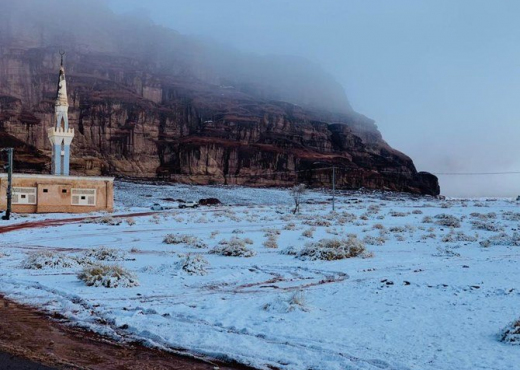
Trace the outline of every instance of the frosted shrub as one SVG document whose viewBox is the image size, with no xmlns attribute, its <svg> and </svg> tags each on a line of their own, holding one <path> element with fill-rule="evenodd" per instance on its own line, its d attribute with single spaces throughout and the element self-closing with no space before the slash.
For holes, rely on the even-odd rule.
<svg viewBox="0 0 520 370">
<path fill-rule="evenodd" d="M 478 213 L 479 212 L 474 212 L 470 214 L 470 217 L 475 218 L 477 218 L 483 221 L 484 221 L 497 218 L 497 216 L 495 212 L 491 212 L 486 214 Z"/>
<path fill-rule="evenodd" d="M 302 232 L 302 236 L 309 238 L 311 238 L 313 237 L 313 233 L 317 230 L 313 227 L 312 227 L 308 229 L 307 229 Z"/>
<path fill-rule="evenodd" d="M 278 248 L 277 239 L 276 237 L 272 236 L 270 236 L 265 242 L 264 240 L 263 246 L 267 248 L 276 249 Z"/>
<path fill-rule="evenodd" d="M 265 229 L 261 230 L 265 232 L 264 237 L 277 236 L 281 234 L 281 231 L 273 228 L 263 228 Z"/>
<path fill-rule="evenodd" d="M 59 253 L 47 251 L 43 251 L 39 252 L 35 252 L 28 255 L 22 263 L 22 268 L 27 269 L 42 269 L 71 268 L 79 266 L 79 262 L 75 259 L 71 258 Z"/>
<path fill-rule="evenodd" d="M 213 231 L 212 231 L 210 235 L 210 239 L 214 239 L 220 232 L 217 230 Z"/>
<path fill-rule="evenodd" d="M 136 277 L 131 273 L 122 267 L 121 266 L 98 264 L 86 267 L 77 275 L 78 279 L 83 281 L 88 286 L 93 286 L 98 287 L 102 286 L 107 288 L 126 287 L 134 287 L 139 285 Z"/>
<path fill-rule="evenodd" d="M 129 226 L 132 226 L 136 224 L 136 222 L 134 218 L 130 217 L 128 218 L 126 218 L 125 221 Z"/>
<path fill-rule="evenodd" d="M 461 226 L 460 220 L 456 217 L 451 215 L 445 214 L 439 214 L 434 217 L 436 220 L 436 224 L 441 225 L 439 226 L 458 228 Z"/>
<path fill-rule="evenodd" d="M 502 332 L 500 336 L 500 340 L 503 342 L 515 345 L 520 345 L 520 320 L 519 320 L 512 323 L 505 328 Z"/>
<path fill-rule="evenodd" d="M 245 232 L 242 230 L 238 229 L 234 229 L 232 232 L 232 234 L 242 234 Z"/>
<path fill-rule="evenodd" d="M 386 240 L 386 239 L 382 237 L 377 237 L 368 235 L 364 237 L 363 241 L 365 244 L 377 246 L 381 246 L 385 244 Z"/>
<path fill-rule="evenodd" d="M 294 222 L 290 222 L 285 225 L 284 230 L 295 230 L 296 228 L 296 224 Z"/>
<path fill-rule="evenodd" d="M 343 212 L 339 218 L 341 220 L 345 223 L 350 223 L 355 221 L 356 219 L 357 221 L 357 217 L 355 214 L 346 212 Z"/>
<path fill-rule="evenodd" d="M 299 249 L 293 246 L 290 246 L 286 248 L 281 250 L 279 253 L 285 255 L 290 255 L 295 256 L 299 253 Z"/>
<path fill-rule="evenodd" d="M 245 243 L 235 243 L 231 244 L 218 245 L 208 252 L 214 254 L 225 256 L 238 257 L 251 257 L 257 254 L 252 250 L 245 246 Z"/>
<path fill-rule="evenodd" d="M 506 233 L 501 233 L 491 237 L 486 240 L 481 241 L 480 244 L 483 247 L 489 247 L 494 245 L 513 246 L 520 246 L 520 233 L 514 232 L 512 236 Z"/>
<path fill-rule="evenodd" d="M 122 219 L 118 218 L 115 218 L 111 216 L 103 216 L 97 218 L 87 219 L 83 222 L 86 223 L 105 224 L 105 225 L 116 226 L 120 225 L 122 223 Z"/>
<path fill-rule="evenodd" d="M 367 209 L 367 213 L 370 214 L 376 214 L 380 212 L 381 208 L 379 205 L 370 205 Z"/>
<path fill-rule="evenodd" d="M 406 240 L 405 236 L 401 235 L 402 234 L 399 234 L 395 235 L 396 240 L 402 242 Z"/>
<path fill-rule="evenodd" d="M 471 221 L 472 228 L 478 230 L 482 230 L 496 232 L 505 230 L 500 225 L 493 222 L 489 222 L 478 220 L 475 220 Z"/>
<path fill-rule="evenodd" d="M 329 227 L 331 226 L 331 222 L 323 219 L 315 219 L 311 220 L 306 220 L 301 223 L 311 226 L 320 227 Z"/>
<path fill-rule="evenodd" d="M 476 236 L 471 236 L 467 235 L 462 232 L 456 232 L 452 231 L 446 235 L 442 237 L 442 242 L 474 242 L 478 241 Z"/>
<path fill-rule="evenodd" d="M 393 233 L 404 233 L 406 230 L 406 228 L 402 226 L 394 226 L 389 228 L 389 231 Z"/>
<path fill-rule="evenodd" d="M 389 215 L 393 217 L 405 217 L 410 214 L 409 213 L 393 211 L 389 212 Z"/>
<path fill-rule="evenodd" d="M 502 216 L 504 220 L 513 221 L 520 221 L 520 213 L 518 213 L 507 211 L 509 212 L 504 212 Z"/>
<path fill-rule="evenodd" d="M 433 223 L 433 221 L 432 217 L 428 216 L 425 216 L 424 218 L 423 216 L 422 223 Z"/>
<path fill-rule="evenodd" d="M 273 303 L 269 303 L 263 306 L 264 310 L 272 312 L 274 311 L 284 313 L 286 313 L 298 310 L 306 312 L 310 311 L 309 310 L 306 298 L 303 291 L 298 291 L 286 297 L 278 297 Z"/>
<path fill-rule="evenodd" d="M 321 239 L 320 241 L 313 243 L 307 243 L 303 249 L 298 253 L 297 257 L 304 260 L 306 259 L 313 260 L 329 260 L 327 261 L 337 260 L 359 256 L 365 252 L 365 246 L 363 242 L 354 237 L 351 236 L 347 239 Z"/>
<path fill-rule="evenodd" d="M 423 240 L 432 239 L 436 239 L 436 234 L 432 233 L 427 233 L 429 234 L 425 234 L 421 236 L 422 241 Z"/>
<path fill-rule="evenodd" d="M 412 214 L 417 215 L 423 214 L 423 211 L 421 210 L 414 210 L 413 209 Z"/>
<path fill-rule="evenodd" d="M 200 276 L 208 274 L 206 269 L 209 265 L 209 263 L 203 255 L 199 254 L 190 254 L 185 255 L 181 256 L 181 260 L 176 263 L 177 268 L 185 272 L 190 275 L 198 275 Z"/>
<path fill-rule="evenodd" d="M 125 259 L 126 255 L 124 251 L 118 249 L 114 249 L 105 247 L 99 247 L 86 251 L 84 254 L 85 257 L 90 258 L 101 261 L 121 261 Z"/>
<path fill-rule="evenodd" d="M 186 234 L 169 234 L 164 238 L 163 243 L 168 244 L 184 244 L 189 247 L 196 248 L 200 249 L 207 248 L 207 246 L 202 240 L 195 236 Z"/>
<path fill-rule="evenodd" d="M 374 224 L 373 227 L 373 229 L 384 230 L 385 230 L 385 226 L 380 223 L 376 224 Z"/>
</svg>

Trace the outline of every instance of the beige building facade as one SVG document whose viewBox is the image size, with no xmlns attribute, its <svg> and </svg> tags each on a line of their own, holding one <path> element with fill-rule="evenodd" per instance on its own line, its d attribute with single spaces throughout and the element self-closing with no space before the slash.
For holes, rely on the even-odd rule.
<svg viewBox="0 0 520 370">
<path fill-rule="evenodd" d="M 114 191 L 113 184 L 114 178 L 108 177 L 86 177 L 20 174 L 13 174 L 12 183 L 13 192 L 12 197 L 12 211 L 16 213 L 85 213 L 99 211 L 105 211 L 112 212 L 114 205 Z M 5 210 L 7 206 L 7 174 L 0 174 L 0 210 Z"/>
</svg>

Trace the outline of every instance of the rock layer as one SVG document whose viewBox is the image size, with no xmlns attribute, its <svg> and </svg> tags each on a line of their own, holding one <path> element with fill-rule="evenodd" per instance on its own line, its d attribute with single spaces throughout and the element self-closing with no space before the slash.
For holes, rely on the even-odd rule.
<svg viewBox="0 0 520 370">
<path fill-rule="evenodd" d="M 115 175 L 134 178 L 160 179 L 201 184 L 235 184 L 255 186 L 290 186 L 302 182 L 312 186 L 331 186 L 333 166 L 337 167 L 337 188 L 356 188 L 383 189 L 434 195 L 440 194 L 437 177 L 427 173 L 417 172 L 410 158 L 390 147 L 382 138 L 373 121 L 355 112 L 337 114 L 278 101 L 262 100 L 230 86 L 213 85 L 194 78 L 169 75 L 160 72 L 151 66 L 132 58 L 91 52 L 75 52 L 68 53 L 66 63 L 69 97 L 69 119 L 77 134 L 72 145 L 71 174 L 102 175 Z M 50 145 L 47 141 L 46 130 L 53 123 L 53 101 L 55 97 L 59 56 L 53 48 L 17 48 L 4 46 L 0 50 L 0 146 L 14 146 L 16 150 L 16 168 L 26 171 L 48 171 L 50 163 Z"/>
</svg>

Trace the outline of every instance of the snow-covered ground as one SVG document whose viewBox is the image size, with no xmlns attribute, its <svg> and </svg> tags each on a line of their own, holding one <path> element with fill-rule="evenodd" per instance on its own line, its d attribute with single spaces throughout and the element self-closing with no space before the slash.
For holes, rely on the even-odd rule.
<svg viewBox="0 0 520 370">
<path fill-rule="evenodd" d="M 321 192 L 310 192 L 305 196 L 300 215 L 292 215 L 292 199 L 287 190 L 181 186 L 156 186 L 119 183 L 116 190 L 117 214 L 149 211 L 153 202 L 176 207 L 172 199 L 195 200 L 214 197 L 224 202 L 222 206 L 166 210 L 154 215 L 126 219 L 120 224 L 77 222 L 54 227 L 20 230 L 0 235 L 0 292 L 11 298 L 63 315 L 75 323 L 117 338 L 135 340 L 162 347 L 188 349 L 194 353 L 238 361 L 260 368 L 303 369 L 514 369 L 520 366 L 520 347 L 500 342 L 500 335 L 508 324 L 520 318 L 520 233 L 520 205 L 510 200 L 442 200 L 376 193 L 348 193 L 336 197 L 336 213 L 331 213 L 330 196 Z M 325 239 L 348 239 L 350 233 L 365 241 L 367 251 L 357 257 L 334 261 L 312 260 L 297 255 L 307 244 Z M 85 285 L 76 275 L 92 262 L 124 267 L 139 281 L 139 286 L 108 288 Z M 227 248 L 233 237 L 240 238 L 233 242 L 251 251 L 252 257 L 232 257 L 211 253 L 214 247 Z M 12 220 L 10 224 L 53 218 L 71 218 L 66 215 L 32 215 Z M 99 247 L 116 248 L 126 253 L 100 253 Z M 173 234 L 170 240 L 179 244 L 162 243 L 168 234 Z M 30 269 L 51 262 L 59 266 Z M 42 251 L 51 251 L 46 255 L 35 255 Z"/>
</svg>

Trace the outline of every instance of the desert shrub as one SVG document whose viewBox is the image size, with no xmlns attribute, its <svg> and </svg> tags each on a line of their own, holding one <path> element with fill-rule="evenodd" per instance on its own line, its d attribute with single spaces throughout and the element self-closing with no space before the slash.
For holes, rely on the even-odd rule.
<svg viewBox="0 0 520 370">
<path fill-rule="evenodd" d="M 139 253 L 142 251 L 140 250 L 136 247 L 132 247 L 130 250 L 130 253 L 135 253 L 133 254 L 137 253 Z"/>
<path fill-rule="evenodd" d="M 475 242 L 477 241 L 477 237 L 467 235 L 462 232 L 456 232 L 452 231 L 441 238 L 442 242 Z"/>
<path fill-rule="evenodd" d="M 303 291 L 297 291 L 286 297 L 278 297 L 274 302 L 264 305 L 263 309 L 270 312 L 274 311 L 279 312 L 286 313 L 298 310 L 306 312 L 309 311 L 306 298 Z"/>
<path fill-rule="evenodd" d="M 367 213 L 372 214 L 376 214 L 380 212 L 381 208 L 379 205 L 370 205 L 367 209 Z"/>
<path fill-rule="evenodd" d="M 422 223 L 433 223 L 433 221 L 432 217 L 428 216 L 424 216 L 422 220 Z"/>
<path fill-rule="evenodd" d="M 500 226 L 500 225 L 493 222 L 490 222 L 478 220 L 473 220 L 472 222 L 471 220 L 472 229 L 479 230 L 490 231 L 494 232 L 503 231 L 503 227 Z"/>
<path fill-rule="evenodd" d="M 107 288 L 126 287 L 134 287 L 139 285 L 137 278 L 131 273 L 122 267 L 113 265 L 96 264 L 86 267 L 77 275 L 78 279 L 83 281 L 88 286 L 93 286 L 98 287 L 102 286 Z"/>
<path fill-rule="evenodd" d="M 502 216 L 504 220 L 513 221 L 520 221 L 520 213 L 519 213 L 508 211 L 509 212 L 504 212 Z"/>
<path fill-rule="evenodd" d="M 168 244 L 184 244 L 189 247 L 196 248 L 200 249 L 207 248 L 207 245 L 199 238 L 195 236 L 186 234 L 169 234 L 164 238 L 163 243 Z"/>
<path fill-rule="evenodd" d="M 284 226 L 284 230 L 295 230 L 296 228 L 296 224 L 294 222 L 290 222 L 288 223 Z"/>
<path fill-rule="evenodd" d="M 320 241 L 313 243 L 307 243 L 303 249 L 298 253 L 297 257 L 301 259 L 318 260 L 337 260 L 359 256 L 365 252 L 365 246 L 363 242 L 357 239 L 357 237 L 350 236 L 348 239 L 321 239 Z"/>
<path fill-rule="evenodd" d="M 103 224 L 113 226 L 117 226 L 121 224 L 123 220 L 119 218 L 115 218 L 111 216 L 101 216 L 103 217 L 99 217 L 85 220 L 84 223 L 88 223 Z"/>
<path fill-rule="evenodd" d="M 129 217 L 125 219 L 125 222 L 130 226 L 132 226 L 136 224 L 136 222 L 134 218 L 130 217 Z"/>
<path fill-rule="evenodd" d="M 355 214 L 346 212 L 343 212 L 339 217 L 343 222 L 348 223 L 355 222 L 353 221 L 357 220 L 357 216 Z"/>
<path fill-rule="evenodd" d="M 395 235 L 396 240 L 402 242 L 406 240 L 405 236 L 401 234 L 396 234 L 398 235 Z"/>
<path fill-rule="evenodd" d="M 480 242 L 481 247 L 489 247 L 494 245 L 513 246 L 520 246 L 520 233 L 515 232 L 511 235 L 504 233 L 500 233 Z"/>
<path fill-rule="evenodd" d="M 213 231 L 212 231 L 210 235 L 210 239 L 214 239 L 220 232 L 217 230 Z"/>
<path fill-rule="evenodd" d="M 277 236 L 281 234 L 281 231 L 277 229 L 273 228 L 265 228 L 261 230 L 265 232 L 264 237 Z"/>
<path fill-rule="evenodd" d="M 271 235 L 265 242 L 264 240 L 263 246 L 267 248 L 276 249 L 278 248 L 277 240 L 276 237 L 272 237 Z"/>
<path fill-rule="evenodd" d="M 502 332 L 500 336 L 500 340 L 503 342 L 515 345 L 520 345 L 520 320 L 518 320 L 508 325 Z"/>
<path fill-rule="evenodd" d="M 114 249 L 105 247 L 94 248 L 89 250 L 84 253 L 84 257 L 93 259 L 101 261 L 121 261 L 125 259 L 126 255 L 124 251 L 118 249 Z"/>
<path fill-rule="evenodd" d="M 313 227 L 312 227 L 308 229 L 307 229 L 302 232 L 302 236 L 309 238 L 311 238 L 313 237 L 313 233 L 317 230 Z"/>
<path fill-rule="evenodd" d="M 413 209 L 412 214 L 417 215 L 423 214 L 423 211 L 421 210 L 414 210 Z"/>
<path fill-rule="evenodd" d="M 326 228 L 326 233 L 333 235 L 339 235 L 339 231 L 335 228 Z"/>
<path fill-rule="evenodd" d="M 403 226 L 393 226 L 389 228 L 389 232 L 396 233 L 404 233 L 406 230 L 407 229 Z"/>
<path fill-rule="evenodd" d="M 289 246 L 279 251 L 281 252 L 278 253 L 285 255 L 290 255 L 295 256 L 299 253 L 299 249 L 293 246 Z"/>
<path fill-rule="evenodd" d="M 480 220 L 484 221 L 492 219 L 496 219 L 497 217 L 496 213 L 492 212 L 486 214 L 482 213 L 474 212 L 470 214 L 471 219 L 472 218 L 476 218 Z"/>
<path fill-rule="evenodd" d="M 385 226 L 379 223 L 375 224 L 374 224 L 372 228 L 375 229 L 381 230 L 385 230 Z"/>
<path fill-rule="evenodd" d="M 323 219 L 314 219 L 310 220 L 306 220 L 302 222 L 304 224 L 309 226 L 320 227 L 329 227 L 332 225 L 330 221 Z"/>
<path fill-rule="evenodd" d="M 67 268 L 71 268 L 79 266 L 81 264 L 77 260 L 64 255 L 59 253 L 48 251 L 42 251 L 38 252 L 30 253 L 22 262 L 22 268 L 27 269 L 44 269 Z"/>
<path fill-rule="evenodd" d="M 429 234 L 425 234 L 421 236 L 422 241 L 423 240 L 432 239 L 436 239 L 436 234 L 432 233 L 427 233 Z"/>
<path fill-rule="evenodd" d="M 439 214 L 433 217 L 436 219 L 436 224 L 441 225 L 439 226 L 458 228 L 461 226 L 460 220 L 456 217 L 448 214 Z"/>
<path fill-rule="evenodd" d="M 243 234 L 244 232 L 243 230 L 239 229 L 234 229 L 232 232 L 232 234 Z"/>
<path fill-rule="evenodd" d="M 369 215 L 365 213 L 361 215 L 360 214 L 359 219 L 364 220 L 364 221 L 369 220 Z"/>
<path fill-rule="evenodd" d="M 390 211 L 389 214 L 390 216 L 395 217 L 405 217 L 410 214 L 406 212 L 404 212 Z"/>
<path fill-rule="evenodd" d="M 364 237 L 363 240 L 364 243 L 369 245 L 380 246 L 384 245 L 386 241 L 386 239 L 382 237 L 377 237 L 368 235 Z"/>
<path fill-rule="evenodd" d="M 242 244 L 238 243 L 229 244 L 219 245 L 210 250 L 209 253 L 214 254 L 225 256 L 238 257 L 251 257 L 257 254 L 252 250 L 245 246 L 245 243 Z"/>
<path fill-rule="evenodd" d="M 177 268 L 181 270 L 190 275 L 198 275 L 200 276 L 208 274 L 206 269 L 209 265 L 209 263 L 203 255 L 199 254 L 192 254 L 190 253 L 185 255 L 181 256 L 181 258 L 176 264 Z"/>
</svg>

